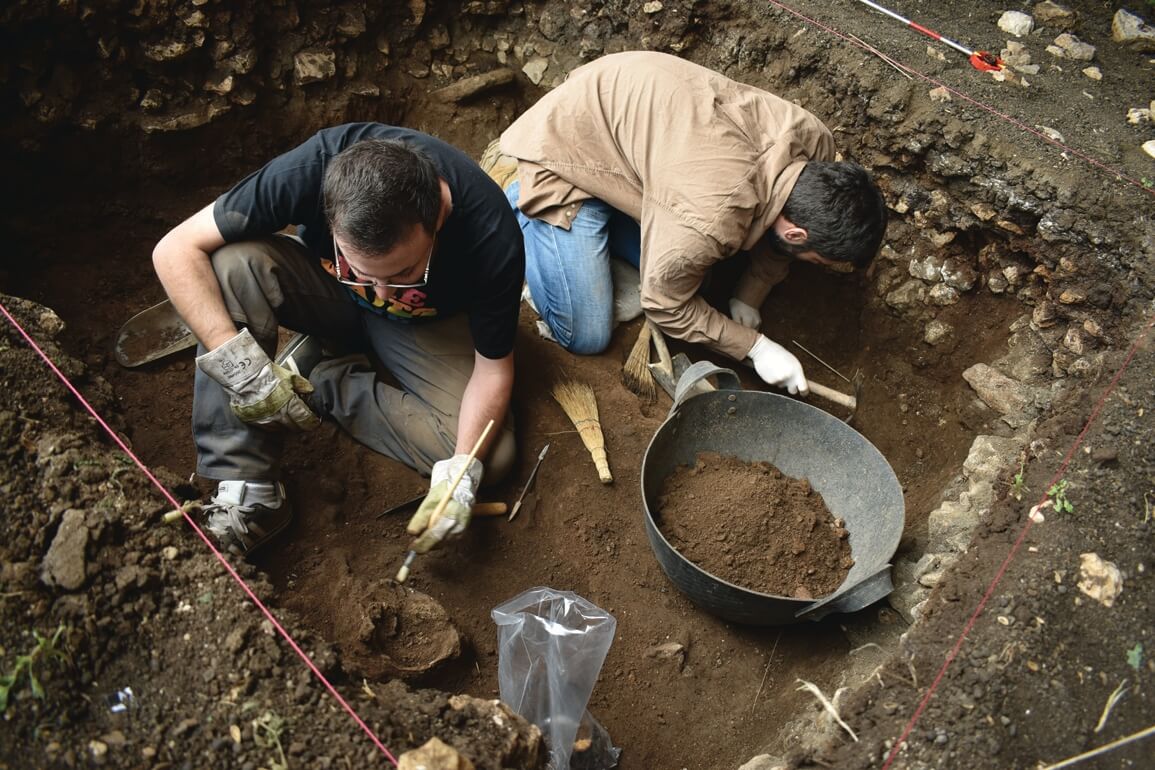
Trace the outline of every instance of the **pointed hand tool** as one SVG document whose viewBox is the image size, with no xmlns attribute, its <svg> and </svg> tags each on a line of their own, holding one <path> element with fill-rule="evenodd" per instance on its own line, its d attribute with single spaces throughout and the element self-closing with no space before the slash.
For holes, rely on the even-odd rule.
<svg viewBox="0 0 1155 770">
<path fill-rule="evenodd" d="M 511 522 L 518 514 L 526 495 L 533 483 L 539 468 L 550 446 L 548 443 L 542 449 L 523 489 L 512 509 L 508 519 Z"/>
</svg>

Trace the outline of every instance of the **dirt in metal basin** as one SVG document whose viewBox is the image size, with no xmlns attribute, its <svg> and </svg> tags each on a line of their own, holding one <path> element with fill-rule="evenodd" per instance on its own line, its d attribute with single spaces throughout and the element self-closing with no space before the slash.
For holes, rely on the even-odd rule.
<svg viewBox="0 0 1155 770">
<path fill-rule="evenodd" d="M 694 466 L 680 465 L 664 480 L 658 502 L 659 527 L 672 545 L 686 558 L 708 572 L 738 586 L 758 592 L 807 600 L 829 595 L 841 585 L 853 563 L 846 528 L 831 513 L 822 498 L 805 479 L 789 478 L 769 462 L 749 462 L 715 453 L 700 453 Z"/>
</svg>

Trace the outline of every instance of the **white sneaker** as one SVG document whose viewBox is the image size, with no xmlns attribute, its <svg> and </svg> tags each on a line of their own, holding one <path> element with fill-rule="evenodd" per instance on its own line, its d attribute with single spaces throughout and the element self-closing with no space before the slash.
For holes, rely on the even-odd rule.
<svg viewBox="0 0 1155 770">
<path fill-rule="evenodd" d="M 611 271 L 613 283 L 614 307 L 614 325 L 634 320 L 643 313 L 640 296 L 640 274 L 639 270 L 621 259 L 611 259 Z"/>
<path fill-rule="evenodd" d="M 537 331 L 542 338 L 552 342 L 557 342 L 557 340 L 554 336 L 550 328 L 546 322 L 539 320 L 535 322 Z"/>
</svg>

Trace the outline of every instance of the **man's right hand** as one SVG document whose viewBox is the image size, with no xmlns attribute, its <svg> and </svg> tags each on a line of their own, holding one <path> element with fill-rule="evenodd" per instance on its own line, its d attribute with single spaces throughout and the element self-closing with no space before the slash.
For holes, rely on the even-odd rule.
<svg viewBox="0 0 1155 770">
<path fill-rule="evenodd" d="M 320 425 L 320 419 L 299 396 L 311 394 L 314 389 L 308 380 L 272 362 L 246 328 L 241 332 L 213 350 L 196 359 L 197 366 L 207 375 L 224 387 L 230 396 L 230 405 L 234 413 L 244 422 L 272 428 L 280 427 L 295 430 L 310 430 Z"/>
<path fill-rule="evenodd" d="M 797 358 L 784 348 L 760 334 L 748 354 L 759 376 L 769 384 L 786 389 L 790 394 L 807 395 L 810 390 L 801 365 Z"/>
</svg>

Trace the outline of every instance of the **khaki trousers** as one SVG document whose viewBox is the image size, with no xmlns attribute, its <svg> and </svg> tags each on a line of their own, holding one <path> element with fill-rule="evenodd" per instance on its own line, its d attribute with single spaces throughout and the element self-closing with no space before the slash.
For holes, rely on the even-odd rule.
<svg viewBox="0 0 1155 770">
<path fill-rule="evenodd" d="M 328 274 L 296 238 L 280 235 L 226 245 L 212 255 L 212 262 L 229 314 L 238 325 L 246 326 L 271 358 L 275 353 L 279 326 L 320 337 L 327 347 L 348 354 L 322 360 L 307 377 L 316 389 L 307 402 L 322 418 L 330 418 L 364 446 L 428 475 L 434 462 L 454 455 L 461 399 L 473 369 L 474 347 L 464 313 L 442 320 L 408 324 L 396 322 L 360 307 L 348 292 Z M 277 467 L 287 433 L 248 425 L 233 415 L 226 390 L 198 369 L 195 374 L 192 426 L 197 452 L 197 474 L 213 480 L 270 480 L 278 478 Z M 511 471 L 516 457 L 512 414 L 507 419 L 484 464 L 486 483 L 498 482 Z M 373 356 L 395 381 L 391 384 L 379 379 L 366 354 Z"/>
</svg>

